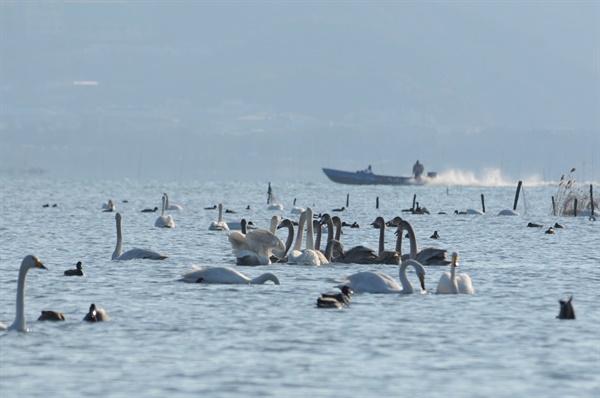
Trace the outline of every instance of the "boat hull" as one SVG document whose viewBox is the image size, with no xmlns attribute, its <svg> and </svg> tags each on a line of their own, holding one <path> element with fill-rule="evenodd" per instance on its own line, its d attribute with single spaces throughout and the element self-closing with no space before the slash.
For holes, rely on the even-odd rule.
<svg viewBox="0 0 600 398">
<path fill-rule="evenodd" d="M 411 177 L 391 176 L 379 175 L 363 171 L 351 172 L 344 171 L 326 168 L 323 168 L 323 171 L 329 179 L 337 183 L 355 185 L 421 185 L 426 183 L 426 179 L 422 178 L 416 179 Z"/>
</svg>

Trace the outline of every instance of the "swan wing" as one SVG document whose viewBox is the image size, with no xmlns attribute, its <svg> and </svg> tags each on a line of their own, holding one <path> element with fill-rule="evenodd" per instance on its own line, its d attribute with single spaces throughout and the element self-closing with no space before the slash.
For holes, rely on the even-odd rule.
<svg viewBox="0 0 600 398">
<path fill-rule="evenodd" d="M 456 277 L 458 285 L 459 292 L 465 294 L 473 294 L 475 293 L 474 289 L 472 285 L 471 278 L 466 274 L 458 274 Z"/>
<path fill-rule="evenodd" d="M 175 226 L 172 216 L 168 215 L 169 216 L 159 216 L 156 221 L 155 223 L 155 227 L 166 228 L 174 228 Z"/>
<path fill-rule="evenodd" d="M 116 259 L 120 261 L 136 259 L 142 259 L 163 260 L 169 257 L 151 249 L 143 249 L 135 248 L 130 250 L 129 250 L 124 253 Z"/>
<path fill-rule="evenodd" d="M 388 275 L 379 272 L 369 271 L 363 271 L 349 276 L 344 280 L 344 284 L 337 287 L 349 286 L 355 293 L 397 293 L 403 290 L 402 289 L 398 282 Z"/>
<path fill-rule="evenodd" d="M 236 284 L 249 283 L 250 279 L 239 272 L 229 267 L 194 267 L 194 269 L 185 273 L 182 279 L 187 282 L 195 283 L 202 277 L 202 283 L 231 284 Z"/>
<path fill-rule="evenodd" d="M 446 250 L 432 247 L 427 247 L 420 251 L 419 252 L 416 257 L 416 261 L 417 261 L 424 265 L 446 265 L 450 264 L 450 261 L 446 260 Z"/>
<path fill-rule="evenodd" d="M 229 230 L 229 228 L 226 222 L 222 221 L 214 221 L 210 223 L 209 230 L 220 231 Z"/>
<path fill-rule="evenodd" d="M 304 249 L 298 257 L 296 257 L 294 262 L 297 264 L 302 265 L 321 265 L 321 263 L 318 256 L 316 251 L 314 250 L 308 249 Z"/>
<path fill-rule="evenodd" d="M 281 251 L 285 251 L 285 245 L 283 241 L 278 237 L 274 234 L 267 230 L 263 229 L 258 229 L 250 231 L 246 234 L 246 241 L 249 247 L 254 251 L 258 253 L 267 249 L 269 252 L 275 249 Z"/>
<path fill-rule="evenodd" d="M 241 250 L 235 253 L 236 261 L 236 265 L 252 266 L 263 265 L 268 265 L 271 263 L 269 257 L 261 256 L 255 252 L 250 250 Z"/>
<path fill-rule="evenodd" d="M 373 249 L 362 246 L 356 246 L 349 250 L 343 254 L 343 263 L 369 264 L 373 264 L 377 263 L 378 259 L 378 255 Z"/>
<path fill-rule="evenodd" d="M 246 236 L 240 232 L 236 231 L 233 231 L 228 234 L 228 240 L 231 244 L 233 253 L 237 253 L 241 250 L 250 250 L 250 247 L 247 245 L 246 240 Z"/>
</svg>

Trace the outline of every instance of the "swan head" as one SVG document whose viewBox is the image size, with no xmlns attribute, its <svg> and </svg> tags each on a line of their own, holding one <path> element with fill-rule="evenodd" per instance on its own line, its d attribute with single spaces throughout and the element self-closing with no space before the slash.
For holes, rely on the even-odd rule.
<svg viewBox="0 0 600 398">
<path fill-rule="evenodd" d="M 120 213 L 116 213 L 115 218 L 116 220 L 120 222 L 122 219 L 122 214 Z"/>
<path fill-rule="evenodd" d="M 424 292 L 426 290 L 425 285 L 425 274 L 420 272 L 417 272 L 418 278 L 420 282 L 421 288 Z"/>
<path fill-rule="evenodd" d="M 22 267 L 23 266 L 27 269 L 36 268 L 47 269 L 38 258 L 34 255 L 28 255 L 23 259 L 22 263 Z"/>
<path fill-rule="evenodd" d="M 451 261 L 452 266 L 458 267 L 459 264 L 458 263 L 459 256 L 458 252 L 453 252 L 451 256 L 452 262 Z"/>
<path fill-rule="evenodd" d="M 379 228 L 386 227 L 387 225 L 384 220 L 383 217 L 380 216 L 376 218 L 371 224 L 374 228 Z"/>
</svg>

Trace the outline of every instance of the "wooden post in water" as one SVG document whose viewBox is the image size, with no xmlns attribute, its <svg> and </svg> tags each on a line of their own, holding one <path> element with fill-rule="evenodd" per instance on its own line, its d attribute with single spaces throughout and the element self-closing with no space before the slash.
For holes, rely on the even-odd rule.
<svg viewBox="0 0 600 398">
<path fill-rule="evenodd" d="M 594 208 L 593 191 L 593 186 L 594 185 L 590 184 L 590 192 L 591 210 L 591 215 L 593 218 L 594 214 Z"/>
<path fill-rule="evenodd" d="M 522 185 L 522 181 L 519 181 L 518 184 L 513 207 L 513 210 L 516 211 L 519 197 L 520 191 Z"/>
<path fill-rule="evenodd" d="M 413 200 L 412 208 L 413 212 L 415 210 L 416 200 L 417 195 L 415 194 L 414 193 Z"/>
<path fill-rule="evenodd" d="M 485 207 L 484 194 L 481 194 L 481 198 L 482 208 L 483 213 L 485 213 Z"/>
<path fill-rule="evenodd" d="M 346 207 L 349 207 L 349 193 L 347 194 L 346 203 Z"/>
<path fill-rule="evenodd" d="M 553 216 L 556 216 L 556 208 L 555 199 L 553 195 L 552 198 L 552 202 Z"/>
<path fill-rule="evenodd" d="M 576 197 L 574 200 L 574 217 L 578 216 L 577 215 L 577 207 L 578 201 Z"/>
<path fill-rule="evenodd" d="M 376 197 L 376 209 L 379 209 L 379 197 Z"/>
</svg>

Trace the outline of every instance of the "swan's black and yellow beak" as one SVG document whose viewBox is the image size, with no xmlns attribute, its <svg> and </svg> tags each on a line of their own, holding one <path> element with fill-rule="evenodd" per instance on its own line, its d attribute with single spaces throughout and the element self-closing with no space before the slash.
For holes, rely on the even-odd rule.
<svg viewBox="0 0 600 398">
<path fill-rule="evenodd" d="M 48 270 L 48 268 L 46 268 L 40 260 L 36 257 L 34 260 L 35 266 L 36 268 L 40 268 Z"/>
<path fill-rule="evenodd" d="M 425 291 L 426 290 L 425 285 L 424 279 L 425 281 L 425 275 L 421 274 L 417 277 L 419 277 L 419 279 L 422 289 L 423 290 Z"/>
</svg>

